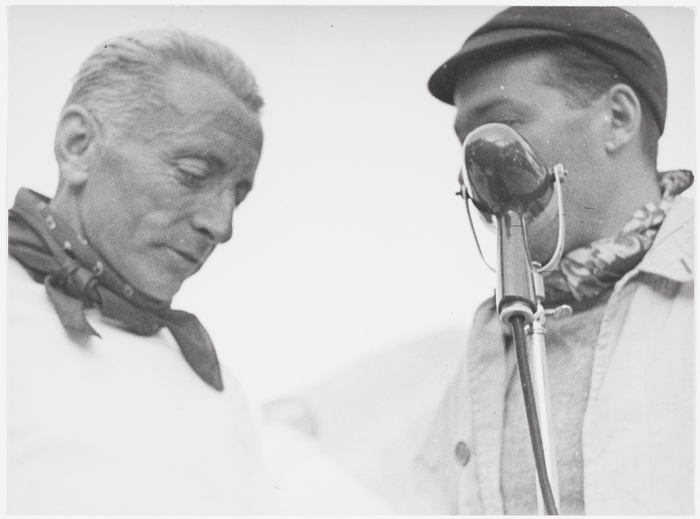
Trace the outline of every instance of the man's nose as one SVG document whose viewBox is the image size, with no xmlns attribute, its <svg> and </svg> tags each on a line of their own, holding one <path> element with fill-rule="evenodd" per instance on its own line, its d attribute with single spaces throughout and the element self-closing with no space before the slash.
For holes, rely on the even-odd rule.
<svg viewBox="0 0 700 519">
<path fill-rule="evenodd" d="M 224 243 L 231 239 L 232 235 L 232 222 L 236 199 L 233 190 L 226 189 L 212 195 L 204 198 L 200 201 L 200 205 L 193 219 L 193 223 L 196 230 L 206 235 L 212 240 L 217 243 Z"/>
</svg>

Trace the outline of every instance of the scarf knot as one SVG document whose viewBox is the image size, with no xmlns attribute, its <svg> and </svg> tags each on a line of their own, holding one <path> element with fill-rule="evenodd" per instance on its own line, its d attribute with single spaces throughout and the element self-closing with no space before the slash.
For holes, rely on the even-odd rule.
<svg viewBox="0 0 700 519">
<path fill-rule="evenodd" d="M 93 306 L 96 298 L 90 293 L 94 293 L 94 289 L 97 282 L 94 274 L 86 269 L 75 259 L 69 258 L 56 272 L 48 275 L 51 284 L 61 289 L 69 295 L 78 299 L 90 306 Z"/>
</svg>

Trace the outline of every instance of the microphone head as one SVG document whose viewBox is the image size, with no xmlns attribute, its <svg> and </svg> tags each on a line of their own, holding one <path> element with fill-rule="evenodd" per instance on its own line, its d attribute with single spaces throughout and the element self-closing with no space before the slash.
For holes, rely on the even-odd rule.
<svg viewBox="0 0 700 519">
<path fill-rule="evenodd" d="M 533 218 L 540 214 L 551 198 L 553 191 L 554 175 L 543 166 L 526 140 L 508 125 L 497 123 L 490 123 L 479 127 L 468 134 L 463 145 L 467 192 L 481 212 L 498 216 L 508 211 L 514 211 Z"/>
</svg>

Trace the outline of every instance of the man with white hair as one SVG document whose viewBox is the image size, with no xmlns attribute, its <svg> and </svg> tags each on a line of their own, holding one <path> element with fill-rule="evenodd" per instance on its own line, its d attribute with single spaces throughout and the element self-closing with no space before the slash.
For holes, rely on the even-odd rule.
<svg viewBox="0 0 700 519">
<path fill-rule="evenodd" d="M 9 216 L 9 237 L 7 349 L 8 503 L 9 513 L 210 514 L 253 513 L 260 496 L 261 475 L 257 435 L 239 385 L 219 363 L 208 334 L 194 315 L 169 307 L 184 280 L 197 272 L 217 245 L 231 239 L 233 212 L 251 190 L 262 147 L 259 111 L 262 103 L 255 80 L 241 60 L 220 44 L 175 30 L 140 32 L 113 39 L 99 46 L 84 62 L 60 116 L 54 146 L 61 179 L 53 200 L 26 189 L 20 190 Z"/>
</svg>

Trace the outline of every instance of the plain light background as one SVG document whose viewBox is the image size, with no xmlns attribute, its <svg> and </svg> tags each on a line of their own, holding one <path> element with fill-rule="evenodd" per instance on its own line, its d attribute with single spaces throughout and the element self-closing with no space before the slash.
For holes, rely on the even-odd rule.
<svg viewBox="0 0 700 519">
<path fill-rule="evenodd" d="M 470 235 L 462 201 L 456 197 L 460 147 L 452 131 L 454 109 L 430 97 L 426 85 L 430 73 L 459 48 L 466 37 L 501 7 L 90 7 L 19 6 L 8 10 L 8 146 L 6 203 L 10 206 L 17 190 L 24 185 L 52 197 L 58 179 L 52 144 L 60 110 L 81 62 L 104 39 L 135 30 L 172 26 L 203 35 L 232 48 L 253 70 L 266 103 L 261 116 L 266 139 L 253 193 L 234 215 L 234 239 L 218 249 L 201 272 L 187 282 L 172 306 L 195 312 L 211 334 L 221 359 L 234 371 L 256 404 L 304 389 L 328 377 L 341 368 L 411 340 L 445 330 L 467 331 L 476 305 L 493 292 L 494 278 L 478 257 Z M 659 170 L 696 167 L 694 80 L 694 9 L 686 7 L 627 7 L 645 23 L 664 53 L 669 77 L 669 108 L 666 131 L 660 142 Z"/>
</svg>

